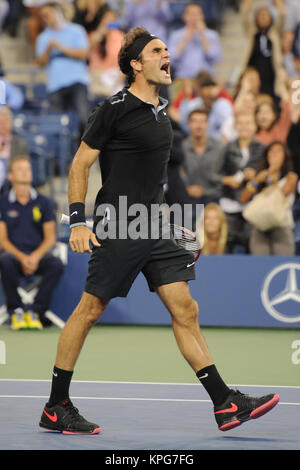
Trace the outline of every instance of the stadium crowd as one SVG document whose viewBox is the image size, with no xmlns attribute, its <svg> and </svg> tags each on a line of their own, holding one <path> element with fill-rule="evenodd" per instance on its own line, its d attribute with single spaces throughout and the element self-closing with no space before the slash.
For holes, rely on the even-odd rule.
<svg viewBox="0 0 300 470">
<path fill-rule="evenodd" d="M 229 88 L 224 80 L 218 77 L 217 68 L 224 58 L 220 32 L 220 18 L 208 17 L 205 5 L 221 2 L 150 0 L 71 0 L 60 2 L 25 0 L 0 0 L 0 30 L 12 37 L 17 37 L 20 21 L 25 20 L 29 47 L 34 51 L 36 64 L 45 71 L 47 79 L 45 94 L 40 101 L 30 102 L 21 88 L 5 79 L 5 68 L 1 69 L 2 81 L 6 86 L 6 101 L 0 109 L 0 184 L 3 198 L 8 190 L 7 175 L 10 158 L 31 153 L 14 123 L 14 115 L 19 113 L 40 116 L 50 113 L 74 113 L 78 118 L 78 136 L 82 131 L 92 107 L 126 85 L 118 66 L 118 53 L 124 33 L 136 26 L 142 25 L 166 42 L 171 54 L 173 85 L 168 89 L 161 89 L 161 94 L 169 100 L 168 112 L 174 131 L 174 142 L 169 165 L 169 181 L 165 188 L 166 201 L 170 204 L 205 203 L 204 227 L 195 222 L 194 230 L 204 230 L 203 254 L 243 253 L 248 254 L 292 255 L 299 254 L 296 233 L 299 229 L 300 119 L 300 0 L 222 1 L 223 8 L 238 8 L 247 44 L 239 67 L 239 76 L 234 86 Z M 285 212 L 284 220 L 262 229 L 247 218 L 245 208 L 276 187 L 280 189 L 282 199 L 275 199 Z"/>
</svg>

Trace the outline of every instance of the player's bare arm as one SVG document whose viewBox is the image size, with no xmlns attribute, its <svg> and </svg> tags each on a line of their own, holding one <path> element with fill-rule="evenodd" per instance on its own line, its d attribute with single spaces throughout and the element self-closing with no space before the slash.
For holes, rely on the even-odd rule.
<svg viewBox="0 0 300 470">
<path fill-rule="evenodd" d="M 88 186 L 88 181 L 90 168 L 99 155 L 99 150 L 93 149 L 83 142 L 82 142 L 78 150 L 75 155 L 70 168 L 68 184 L 68 193 L 69 205 L 76 203 L 80 203 L 84 204 L 85 202 Z M 95 235 L 86 225 L 82 224 L 72 228 L 69 242 L 72 250 L 79 253 L 90 252 L 92 251 L 90 247 L 90 240 L 94 246 L 100 246 Z"/>
</svg>

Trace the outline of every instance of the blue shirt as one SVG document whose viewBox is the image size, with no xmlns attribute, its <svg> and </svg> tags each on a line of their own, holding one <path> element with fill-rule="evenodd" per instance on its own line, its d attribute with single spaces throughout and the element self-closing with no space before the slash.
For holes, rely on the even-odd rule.
<svg viewBox="0 0 300 470">
<path fill-rule="evenodd" d="M 0 105 L 5 105 L 9 107 L 12 111 L 19 111 L 23 106 L 25 101 L 25 97 L 21 89 L 16 86 L 5 79 L 0 79 L 2 83 L 1 85 L 4 91 L 4 102 L 1 102 L 1 96 L 0 99 Z"/>
<path fill-rule="evenodd" d="M 141 2 L 136 2 L 133 0 L 127 0 L 124 9 L 124 15 L 121 21 L 125 29 L 129 30 L 130 29 L 138 26 L 142 26 L 160 39 L 165 42 L 167 41 L 167 27 L 173 16 L 168 1 L 164 0 L 157 2 L 157 0 L 148 0 Z"/>
<path fill-rule="evenodd" d="M 210 49 L 206 52 L 204 48 L 199 34 L 194 35 L 187 44 L 181 55 L 177 54 L 177 48 L 185 33 L 185 28 L 182 28 L 171 33 L 168 43 L 168 48 L 171 55 L 171 64 L 175 71 L 176 77 L 181 79 L 186 78 L 195 78 L 199 72 L 205 70 L 215 75 L 214 65 L 221 60 L 222 56 L 218 32 L 206 28 L 204 34 L 210 45 Z"/>
<path fill-rule="evenodd" d="M 52 93 L 62 88 L 68 87 L 78 83 L 88 85 L 88 68 L 85 60 L 75 59 L 68 57 L 56 49 L 52 49 L 50 53 L 50 59 L 46 67 L 48 81 L 47 86 L 48 92 Z M 36 56 L 39 57 L 45 52 L 51 40 L 55 40 L 67 47 L 73 49 L 83 49 L 89 47 L 88 37 L 86 32 L 82 26 L 74 23 L 66 23 L 61 29 L 57 30 L 47 28 L 37 37 L 36 52 Z"/>
<path fill-rule="evenodd" d="M 233 115 L 233 108 L 231 103 L 225 98 L 219 97 L 213 103 L 209 112 L 208 119 L 208 128 L 207 132 L 208 136 L 217 139 L 221 139 L 222 135 L 221 130 L 223 124 L 227 118 Z M 201 97 L 197 97 L 190 100 L 186 99 L 182 101 L 180 105 L 179 110 L 181 121 L 180 123 L 183 130 L 187 133 L 189 133 L 188 124 L 188 117 L 190 113 L 194 110 L 199 108 L 201 109 L 205 108 L 203 101 Z"/>
<path fill-rule="evenodd" d="M 0 221 L 6 223 L 8 236 L 11 243 L 21 251 L 28 254 L 35 250 L 42 242 L 44 238 L 43 231 L 43 223 L 50 221 L 55 221 L 56 218 L 51 200 L 40 194 L 32 187 L 29 202 L 25 205 L 20 204 L 16 199 L 16 194 L 12 188 L 8 194 L 0 198 Z"/>
</svg>

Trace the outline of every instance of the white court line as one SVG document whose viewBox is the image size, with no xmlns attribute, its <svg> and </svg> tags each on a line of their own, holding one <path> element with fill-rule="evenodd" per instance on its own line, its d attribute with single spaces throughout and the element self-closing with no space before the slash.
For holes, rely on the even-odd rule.
<svg viewBox="0 0 300 470">
<path fill-rule="evenodd" d="M 81 380 L 72 380 L 72 383 L 110 384 L 116 384 L 120 385 L 124 384 L 131 385 L 145 385 L 176 386 L 193 386 L 197 387 L 201 386 L 201 383 L 181 383 L 159 382 L 143 382 L 121 381 L 103 381 Z M 228 386 L 233 387 L 251 387 L 256 388 L 254 387 L 267 388 L 287 388 L 287 389 L 291 388 L 300 389 L 300 386 L 288 385 L 276 385 L 244 384 L 227 384 Z M 0 378 L 0 382 L 51 382 L 51 379 L 19 379 L 15 378 L 11 379 L 7 378 Z"/>
<path fill-rule="evenodd" d="M 124 401 L 146 401 L 169 402 L 178 402 L 207 403 L 211 403 L 211 400 L 205 399 L 180 399 L 158 398 L 151 398 L 129 397 L 78 397 L 72 396 L 72 400 L 101 400 Z M 48 396 L 32 395 L 0 395 L 0 398 L 19 398 L 44 399 L 48 399 Z M 286 405 L 300 405 L 300 403 L 286 402 L 280 402 L 277 404 Z"/>
</svg>

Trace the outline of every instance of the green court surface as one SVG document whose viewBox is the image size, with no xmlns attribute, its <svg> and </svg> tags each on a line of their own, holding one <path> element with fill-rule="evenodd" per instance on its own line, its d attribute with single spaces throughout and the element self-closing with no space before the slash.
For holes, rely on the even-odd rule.
<svg viewBox="0 0 300 470">
<path fill-rule="evenodd" d="M 141 326 L 119 326 L 97 325 L 90 331 L 75 369 L 74 380 L 185 383 L 198 383 L 195 374 L 178 351 L 171 327 Z M 295 351 L 292 346 L 293 342 L 300 339 L 300 330 L 229 329 L 225 328 L 202 328 L 203 332 L 217 367 L 226 382 L 232 384 L 300 386 L 300 364 L 291 357 Z M 55 358 L 58 338 L 61 330 L 54 327 L 35 332 L 29 331 L 13 331 L 7 326 L 1 326 L 0 331 L 0 340 L 5 346 L 5 364 L 0 364 L 0 378 L 17 379 L 50 379 Z"/>
</svg>

